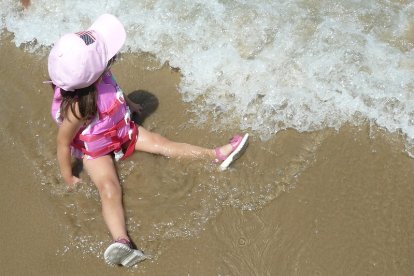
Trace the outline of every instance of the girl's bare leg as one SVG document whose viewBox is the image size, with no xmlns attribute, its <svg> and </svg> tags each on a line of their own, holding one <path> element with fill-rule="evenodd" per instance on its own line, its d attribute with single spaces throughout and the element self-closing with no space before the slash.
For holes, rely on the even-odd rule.
<svg viewBox="0 0 414 276">
<path fill-rule="evenodd" d="M 159 154 L 167 157 L 182 158 L 189 158 L 198 159 L 207 158 L 213 161 L 216 156 L 214 149 L 209 149 L 184 143 L 180 143 L 169 140 L 159 134 L 151 132 L 139 126 L 139 131 L 138 140 L 135 146 L 135 150 L 156 154 Z M 227 154 L 231 152 L 232 148 L 230 144 L 223 146 L 220 149 L 223 154 Z"/>
<path fill-rule="evenodd" d="M 84 166 L 90 177 L 98 189 L 101 200 L 103 218 L 112 236 L 113 240 L 117 240 L 123 238 L 128 238 L 126 227 L 122 198 L 122 190 L 112 158 L 108 155 L 91 160 L 83 159 Z"/>
</svg>

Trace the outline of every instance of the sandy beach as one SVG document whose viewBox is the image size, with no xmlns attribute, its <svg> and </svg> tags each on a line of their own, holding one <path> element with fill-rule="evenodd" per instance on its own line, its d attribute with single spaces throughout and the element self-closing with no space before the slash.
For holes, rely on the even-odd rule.
<svg viewBox="0 0 414 276">
<path fill-rule="evenodd" d="M 282 131 L 267 141 L 260 141 L 253 131 L 249 147 L 245 155 L 227 172 L 218 172 L 214 165 L 184 160 L 175 160 L 139 153 L 118 166 L 125 196 L 124 201 L 130 234 L 136 244 L 151 258 L 131 269 L 109 267 L 103 262 L 102 253 L 111 240 L 100 215 L 100 205 L 96 189 L 85 174 L 80 173 L 84 182 L 76 191 L 68 192 L 60 176 L 55 155 L 56 128 L 49 114 L 52 91 L 42 81 L 47 79 L 46 59 L 15 47 L 7 36 L 0 43 L 2 99 L 0 104 L 1 162 L 1 233 L 3 246 L 0 255 L 0 275 L 307 275 L 414 275 L 414 269 L 414 162 L 404 151 L 404 138 L 367 125 L 342 127 L 339 131 L 328 129 L 317 132 L 299 133 L 293 130 Z M 212 147 L 227 140 L 239 128 L 214 130 L 215 122 L 209 121 L 201 125 L 192 123 L 193 115 L 177 90 L 181 72 L 158 64 L 147 55 L 125 54 L 113 71 L 125 92 L 146 104 L 149 113 L 142 126 L 175 140 Z"/>
</svg>

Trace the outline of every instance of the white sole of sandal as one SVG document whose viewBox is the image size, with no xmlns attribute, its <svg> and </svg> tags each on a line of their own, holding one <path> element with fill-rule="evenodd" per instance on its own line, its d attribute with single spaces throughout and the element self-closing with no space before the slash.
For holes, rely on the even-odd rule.
<svg viewBox="0 0 414 276">
<path fill-rule="evenodd" d="M 124 244 L 120 243 L 113 243 L 105 250 L 104 255 L 105 262 L 111 265 L 121 265 L 126 267 L 130 267 L 145 259 L 145 255 L 139 250 L 135 250 Z"/>
<path fill-rule="evenodd" d="M 236 160 L 241 156 L 247 147 L 248 143 L 249 134 L 245 134 L 243 137 L 241 142 L 240 143 L 232 153 L 222 162 L 220 166 L 220 170 L 224 171 L 225 170 Z"/>
</svg>

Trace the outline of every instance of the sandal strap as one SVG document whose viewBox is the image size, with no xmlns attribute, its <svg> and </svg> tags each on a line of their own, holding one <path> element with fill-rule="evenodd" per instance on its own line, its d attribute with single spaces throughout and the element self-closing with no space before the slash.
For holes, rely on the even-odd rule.
<svg viewBox="0 0 414 276">
<path fill-rule="evenodd" d="M 222 154 L 219 147 L 218 147 L 216 148 L 215 149 L 216 158 L 215 161 L 217 164 L 217 162 L 225 160 L 227 157 L 226 155 Z"/>
<path fill-rule="evenodd" d="M 232 147 L 232 151 L 234 151 L 240 143 L 242 141 L 243 137 L 240 135 L 234 135 L 230 140 L 230 144 Z"/>
<path fill-rule="evenodd" d="M 234 135 L 229 141 L 230 146 L 231 144 L 232 150 L 229 154 L 225 155 L 220 151 L 220 147 L 215 148 L 215 152 L 216 156 L 215 162 L 218 163 L 218 162 L 226 160 L 227 157 L 235 150 L 242 140 L 244 138 L 240 135 Z"/>
<path fill-rule="evenodd" d="M 113 243 L 121 243 L 126 245 L 130 247 L 131 249 L 132 247 L 132 245 L 129 239 L 125 238 L 121 238 L 121 239 L 114 240 Z"/>
</svg>

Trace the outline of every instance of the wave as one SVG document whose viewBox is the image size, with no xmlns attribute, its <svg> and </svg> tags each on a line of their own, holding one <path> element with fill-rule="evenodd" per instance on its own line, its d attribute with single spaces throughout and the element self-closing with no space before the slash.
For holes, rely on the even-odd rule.
<svg viewBox="0 0 414 276">
<path fill-rule="evenodd" d="M 200 122 L 210 117 L 225 126 L 237 123 L 241 129 L 255 131 L 264 141 L 280 130 L 292 128 L 301 132 L 318 130 L 328 127 L 339 128 L 346 123 L 357 124 L 368 121 L 391 132 L 399 132 L 406 136 L 408 143 L 414 139 L 414 82 L 412 76 L 414 65 L 413 37 L 410 33 L 414 27 L 414 4 L 409 1 L 377 1 L 373 2 L 320 0 L 258 1 L 135 1 L 129 0 L 92 2 L 76 1 L 36 1 L 26 11 L 20 8 L 17 1 L 8 0 L 2 2 L 1 29 L 13 33 L 16 46 L 29 45 L 28 50 L 35 51 L 50 46 L 64 33 L 78 31 L 86 28 L 101 14 L 107 12 L 115 14 L 125 25 L 128 35 L 127 42 L 123 51 L 152 54 L 161 62 L 180 69 L 182 79 L 179 88 L 185 101 L 191 102 Z"/>
</svg>

